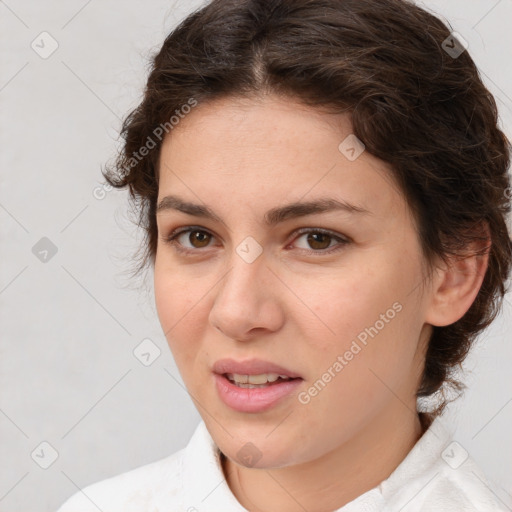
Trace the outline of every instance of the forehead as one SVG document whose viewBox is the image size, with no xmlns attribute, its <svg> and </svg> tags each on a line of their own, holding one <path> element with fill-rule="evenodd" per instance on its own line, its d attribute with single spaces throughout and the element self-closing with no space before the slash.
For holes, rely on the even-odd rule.
<svg viewBox="0 0 512 512">
<path fill-rule="evenodd" d="M 325 196 L 325 192 L 338 199 L 361 205 L 378 213 L 400 205 L 400 192 L 393 178 L 390 166 L 365 151 L 355 160 L 350 162 L 338 147 L 352 132 L 349 114 L 328 114 L 290 99 L 273 96 L 252 99 L 242 98 L 225 98 L 197 106 L 179 122 L 163 141 L 160 158 L 160 180 L 159 200 L 168 194 L 179 192 L 191 200 L 204 197 L 229 201 L 232 206 L 237 202 L 265 205 L 265 210 L 281 203 L 300 198 L 309 199 L 315 196 Z"/>
</svg>

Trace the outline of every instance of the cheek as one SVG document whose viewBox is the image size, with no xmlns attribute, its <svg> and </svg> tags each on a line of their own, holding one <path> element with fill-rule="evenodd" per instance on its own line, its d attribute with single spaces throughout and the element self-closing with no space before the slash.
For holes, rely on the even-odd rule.
<svg viewBox="0 0 512 512">
<path fill-rule="evenodd" d="M 404 297 L 410 289 L 406 283 L 409 271 L 397 264 L 361 261 L 356 265 L 348 265 L 342 269 L 331 269 L 313 276 L 308 274 L 302 278 L 295 278 L 294 292 L 299 299 L 293 306 L 293 318 L 300 323 L 299 329 L 318 351 L 328 353 L 334 349 L 341 353 L 350 348 L 351 341 L 359 336 L 364 341 L 366 330 L 377 324 L 378 332 L 389 331 L 389 327 L 399 315 L 396 310 L 401 306 L 393 305 L 397 302 L 402 303 Z"/>
<path fill-rule="evenodd" d="M 338 273 L 332 272 L 327 275 L 308 276 L 298 283 L 296 292 L 310 308 L 310 312 L 304 309 L 303 304 L 297 304 L 297 308 L 302 307 L 302 314 L 294 313 L 294 317 L 300 322 L 299 331 L 303 334 L 306 345 L 300 357 L 310 362 L 310 381 L 330 381 L 325 387 L 331 389 L 320 401 L 327 407 L 331 400 L 346 408 L 357 407 L 362 403 L 377 403 L 387 389 L 382 381 L 392 388 L 399 386 L 408 379 L 413 368 L 421 317 L 421 308 L 415 299 L 418 293 L 411 293 L 419 280 L 420 267 L 410 255 L 402 256 L 391 252 L 366 263 L 362 257 L 358 263 L 347 267 Z M 330 370 L 336 377 L 325 375 Z"/>
<path fill-rule="evenodd" d="M 157 250 L 154 271 L 154 280 L 155 300 L 159 318 L 165 333 L 170 332 L 171 334 L 187 325 L 191 324 L 190 317 L 206 298 L 205 294 L 214 284 L 213 276 L 201 275 L 200 270 L 196 268 L 188 270 L 176 263 L 173 263 L 172 258 L 166 256 L 166 248 Z"/>
<path fill-rule="evenodd" d="M 202 338 L 201 332 L 204 328 L 204 322 L 199 317 L 202 313 L 207 297 L 204 297 L 205 291 L 200 281 L 191 280 L 182 274 L 179 270 L 166 268 L 156 262 L 154 276 L 155 301 L 157 312 L 162 329 L 177 365 L 185 371 L 192 362 L 199 350 L 198 344 Z"/>
</svg>

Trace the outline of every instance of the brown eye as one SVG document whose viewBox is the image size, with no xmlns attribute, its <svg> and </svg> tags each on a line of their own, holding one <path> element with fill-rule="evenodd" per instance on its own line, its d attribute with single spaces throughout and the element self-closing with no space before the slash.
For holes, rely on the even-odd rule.
<svg viewBox="0 0 512 512">
<path fill-rule="evenodd" d="M 310 232 L 307 237 L 307 241 L 311 248 L 320 250 L 327 249 L 330 245 L 333 236 L 324 233 L 318 232 Z"/>
<path fill-rule="evenodd" d="M 188 239 L 192 246 L 196 248 L 201 248 L 207 246 L 210 240 L 210 235 L 203 231 L 194 230 L 190 232 Z"/>
<path fill-rule="evenodd" d="M 165 242 L 175 247 L 176 250 L 183 252 L 191 252 L 197 249 L 207 248 L 212 238 L 211 234 L 205 230 L 189 228 L 190 229 L 183 229 L 175 231 L 168 236 L 163 238 Z"/>
<path fill-rule="evenodd" d="M 318 229 L 306 228 L 298 231 L 302 236 L 297 237 L 294 245 L 300 249 L 310 253 L 319 255 L 326 254 L 339 250 L 349 243 L 349 240 L 343 238 L 329 231 Z"/>
</svg>

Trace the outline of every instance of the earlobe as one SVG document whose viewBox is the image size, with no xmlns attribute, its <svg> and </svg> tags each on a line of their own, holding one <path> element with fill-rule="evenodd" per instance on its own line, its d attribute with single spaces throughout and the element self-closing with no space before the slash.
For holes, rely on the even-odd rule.
<svg viewBox="0 0 512 512">
<path fill-rule="evenodd" d="M 483 229 L 485 236 L 480 240 L 475 241 L 465 250 L 463 255 L 450 256 L 448 262 L 438 267 L 434 273 L 431 290 L 431 298 L 425 321 L 434 326 L 445 326 L 450 325 L 462 318 L 469 309 L 477 296 L 484 279 L 488 264 L 491 241 L 487 224 Z"/>
</svg>

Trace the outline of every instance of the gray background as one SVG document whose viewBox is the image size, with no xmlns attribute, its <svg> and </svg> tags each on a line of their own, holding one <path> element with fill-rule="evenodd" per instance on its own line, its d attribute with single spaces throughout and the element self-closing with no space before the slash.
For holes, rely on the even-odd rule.
<svg viewBox="0 0 512 512">
<path fill-rule="evenodd" d="M 100 166 L 115 155 L 121 118 L 140 101 L 148 69 L 147 58 L 160 46 L 170 29 L 200 2 L 88 0 L 32 2 L 8 0 L 0 3 L 0 148 L 0 227 L 1 231 L 0 260 L 1 381 L 0 386 L 0 512 L 53 511 L 69 496 L 86 485 L 169 455 L 186 444 L 200 418 L 184 388 L 160 328 L 153 301 L 152 276 L 137 281 L 129 278 L 130 258 L 141 239 L 129 216 L 126 193 L 101 188 Z M 455 429 L 455 439 L 476 459 L 491 480 L 494 492 L 512 509 L 512 389 L 510 376 L 512 311 L 510 294 L 500 317 L 480 338 L 465 366 L 466 395 L 447 410 L 445 421 Z M 431 0 L 421 4 L 444 16 L 465 39 L 488 87 L 497 97 L 503 129 L 512 137 L 512 0 Z M 147 367 L 134 356 L 134 348 L 148 337 L 162 353 Z M 32 249 L 45 236 L 58 250 L 41 261 Z M 39 35 L 46 30 L 58 44 L 57 50 L 45 59 L 39 53 L 51 50 L 51 38 Z M 46 469 L 41 468 L 51 462 L 54 449 L 59 457 Z"/>
</svg>

